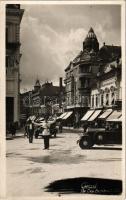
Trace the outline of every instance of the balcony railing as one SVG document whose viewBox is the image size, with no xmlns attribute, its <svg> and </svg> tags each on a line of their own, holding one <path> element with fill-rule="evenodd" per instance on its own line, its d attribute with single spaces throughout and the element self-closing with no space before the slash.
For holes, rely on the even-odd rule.
<svg viewBox="0 0 126 200">
<path fill-rule="evenodd" d="M 93 74 L 89 72 L 79 72 L 78 74 L 79 78 L 84 77 L 92 77 Z"/>
</svg>

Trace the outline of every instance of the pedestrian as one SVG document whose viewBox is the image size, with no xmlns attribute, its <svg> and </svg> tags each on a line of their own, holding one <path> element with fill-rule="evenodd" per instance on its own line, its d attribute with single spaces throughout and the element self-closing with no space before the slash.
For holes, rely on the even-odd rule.
<svg viewBox="0 0 126 200">
<path fill-rule="evenodd" d="M 59 133 L 62 133 L 62 121 L 59 121 Z"/>
<path fill-rule="evenodd" d="M 79 122 L 80 115 L 77 111 L 75 114 L 75 125 L 76 123 L 75 127 L 78 128 L 79 128 L 80 125 Z"/>
<path fill-rule="evenodd" d="M 31 120 L 29 120 L 28 127 L 28 133 L 29 139 L 29 143 L 32 143 L 33 141 L 34 130 L 34 126 Z"/>
<path fill-rule="evenodd" d="M 28 139 L 28 129 L 29 123 L 28 125 L 29 121 L 27 121 L 25 125 L 25 129 L 24 138 L 26 135 Z"/>
<path fill-rule="evenodd" d="M 42 126 L 43 128 L 43 132 L 42 133 L 44 141 L 44 149 L 49 149 L 49 142 L 50 136 L 50 132 L 49 127 L 50 129 L 48 122 L 47 123 L 48 118 L 46 116 Z"/>
<path fill-rule="evenodd" d="M 9 132 L 13 135 L 11 136 L 15 136 L 16 132 L 16 130 L 15 123 L 13 121 L 10 125 L 10 131 Z"/>
</svg>

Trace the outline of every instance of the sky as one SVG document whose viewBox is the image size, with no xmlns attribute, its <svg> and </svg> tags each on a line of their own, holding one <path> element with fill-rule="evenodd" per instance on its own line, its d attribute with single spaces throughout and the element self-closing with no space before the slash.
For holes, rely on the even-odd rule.
<svg viewBox="0 0 126 200">
<path fill-rule="evenodd" d="M 54 86 L 59 84 L 59 77 L 65 77 L 65 68 L 69 65 L 70 61 L 74 59 L 78 53 L 82 50 L 84 40 L 91 26 L 93 28 L 99 42 L 100 48 L 104 42 L 109 45 L 121 45 L 121 12 L 120 5 L 50 5 L 40 5 L 34 4 L 36 5 L 21 5 L 21 9 L 25 9 L 21 24 L 20 36 L 21 44 L 21 51 L 22 55 L 20 64 L 21 80 L 22 78 L 21 87 L 21 92 L 30 90 L 28 89 L 33 89 L 36 79 L 39 79 L 42 85 L 45 81 L 53 82 Z"/>
</svg>

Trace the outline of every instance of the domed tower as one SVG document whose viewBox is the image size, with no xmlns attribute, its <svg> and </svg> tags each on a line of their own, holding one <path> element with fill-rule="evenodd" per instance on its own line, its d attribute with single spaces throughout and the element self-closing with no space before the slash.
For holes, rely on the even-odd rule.
<svg viewBox="0 0 126 200">
<path fill-rule="evenodd" d="M 34 84 L 34 89 L 35 91 L 39 91 L 41 87 L 40 82 L 37 78 L 35 85 Z"/>
<path fill-rule="evenodd" d="M 90 51 L 94 50 L 92 51 L 98 52 L 99 50 L 99 43 L 96 36 L 92 27 L 91 27 L 88 33 L 86 38 L 85 39 L 83 43 L 83 52 L 85 49 L 90 52 Z"/>
</svg>

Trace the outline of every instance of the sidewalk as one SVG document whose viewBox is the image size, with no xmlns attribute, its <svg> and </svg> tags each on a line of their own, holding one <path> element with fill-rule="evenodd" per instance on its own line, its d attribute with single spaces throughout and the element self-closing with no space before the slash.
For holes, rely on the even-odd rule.
<svg viewBox="0 0 126 200">
<path fill-rule="evenodd" d="M 68 127 L 65 127 L 64 125 L 63 130 L 66 131 L 74 133 L 82 133 L 83 132 L 83 128 L 82 127 L 78 128 Z"/>
<path fill-rule="evenodd" d="M 20 137 L 24 137 L 24 129 L 19 129 L 21 130 L 17 130 L 15 136 L 11 136 L 13 135 L 11 134 L 10 133 L 6 135 L 6 140 L 13 140 L 15 138 Z"/>
</svg>

